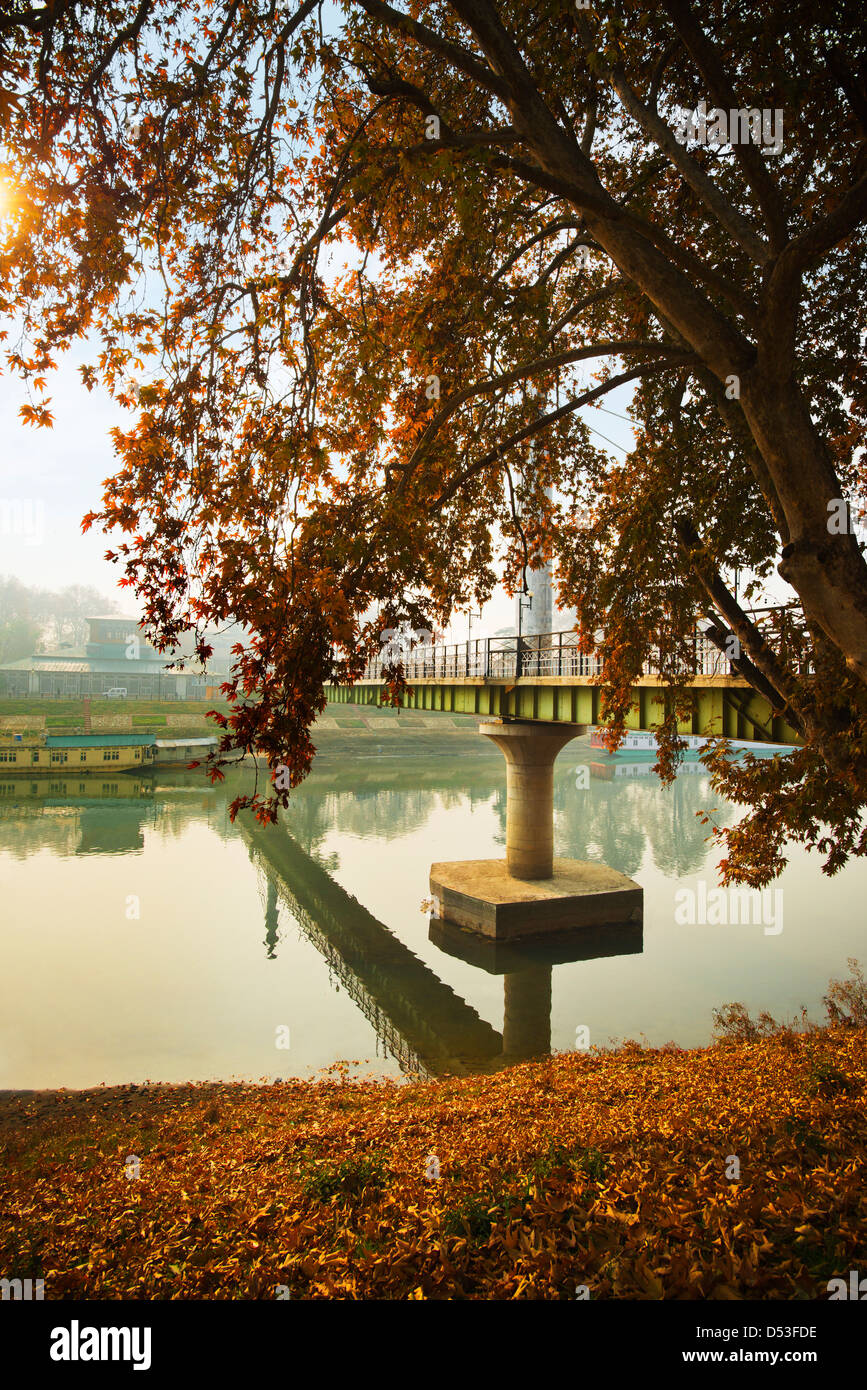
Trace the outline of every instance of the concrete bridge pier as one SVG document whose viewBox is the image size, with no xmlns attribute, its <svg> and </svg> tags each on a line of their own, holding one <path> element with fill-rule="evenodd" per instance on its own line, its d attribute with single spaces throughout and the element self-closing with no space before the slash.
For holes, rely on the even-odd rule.
<svg viewBox="0 0 867 1390">
<path fill-rule="evenodd" d="M 549 879 L 553 873 L 553 769 L 556 756 L 568 742 L 587 731 L 589 726 L 544 724 L 521 721 L 497 721 L 479 725 L 479 732 L 497 745 L 505 756 L 507 767 L 506 865 L 510 876 L 524 880 Z"/>
<path fill-rule="evenodd" d="M 557 755 L 569 740 L 588 731 L 588 725 L 547 723 L 540 721 L 500 720 L 480 725 L 480 732 L 502 748 L 507 766 L 506 860 L 461 861 L 431 865 L 430 885 L 436 917 L 497 941 L 560 933 L 580 927 L 639 922 L 643 912 L 643 890 L 628 877 L 598 862 L 553 858 L 553 766 Z"/>
</svg>

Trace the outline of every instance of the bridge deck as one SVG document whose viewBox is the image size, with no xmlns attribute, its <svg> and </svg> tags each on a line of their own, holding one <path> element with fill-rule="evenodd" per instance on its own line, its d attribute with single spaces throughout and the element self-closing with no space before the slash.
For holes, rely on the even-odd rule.
<svg viewBox="0 0 867 1390">
<path fill-rule="evenodd" d="M 517 675 L 489 676 L 463 675 L 413 675 L 410 680 L 413 686 L 455 684 L 473 687 L 504 686 L 510 689 L 516 686 L 536 686 L 591 687 L 598 686 L 598 677 L 589 675 Z M 699 674 L 692 677 L 690 683 L 693 688 L 751 688 L 748 682 L 738 675 L 731 674 Z M 658 674 L 648 674 L 637 677 L 634 683 L 635 688 L 660 688 L 660 678 Z M 363 676 L 355 683 L 356 687 L 367 686 L 382 686 L 385 680 L 380 676 Z"/>
<path fill-rule="evenodd" d="M 526 676 L 496 679 L 460 676 L 413 676 L 402 707 L 422 711 L 598 725 L 604 723 L 604 689 L 592 677 Z M 800 743 L 798 733 L 772 709 L 771 704 L 739 677 L 721 674 L 696 676 L 691 683 L 692 712 L 679 720 L 679 733 L 791 745 Z M 659 724 L 672 695 L 658 677 L 651 674 L 637 678 L 633 687 L 633 703 L 626 722 L 629 729 L 646 731 Z M 335 704 L 380 706 L 384 692 L 384 679 L 365 677 L 354 684 L 329 687 L 329 700 Z"/>
<path fill-rule="evenodd" d="M 554 722 L 601 723 L 605 707 L 599 642 L 591 652 L 581 651 L 575 630 L 536 635 L 478 639 L 436 647 L 429 632 L 392 632 L 380 655 L 352 685 L 336 682 L 329 697 L 337 703 L 379 704 L 386 670 L 400 664 L 410 687 L 404 704 L 410 708 Z M 693 711 L 679 722 L 680 732 L 789 744 L 800 742 L 796 733 L 733 667 L 730 658 L 697 627 L 683 654 L 681 668 L 691 687 Z M 634 703 L 626 722 L 629 728 L 648 729 L 659 723 L 672 694 L 651 659 L 634 681 Z M 797 620 L 788 607 L 753 611 L 752 619 L 797 643 Z"/>
</svg>

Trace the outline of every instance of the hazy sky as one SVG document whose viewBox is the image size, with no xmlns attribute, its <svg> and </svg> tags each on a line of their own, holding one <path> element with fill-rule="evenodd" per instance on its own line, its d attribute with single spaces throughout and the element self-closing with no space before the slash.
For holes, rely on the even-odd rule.
<svg viewBox="0 0 867 1390">
<path fill-rule="evenodd" d="M 54 429 L 25 426 L 18 413 L 27 397 L 21 380 L 7 375 L 0 379 L 0 409 L 4 426 L 0 443 L 0 498 L 7 504 L 0 519 L 0 573 L 11 574 L 28 584 L 56 588 L 75 583 L 92 585 L 116 599 L 125 611 L 135 612 L 135 602 L 116 586 L 122 571 L 102 558 L 110 543 L 101 530 L 82 535 L 80 521 L 86 510 L 99 508 L 103 482 L 115 469 L 113 447 L 108 430 L 130 416 L 98 389 L 88 394 L 75 367 L 89 358 L 84 345 L 71 349 L 47 384 L 55 420 Z"/>
</svg>

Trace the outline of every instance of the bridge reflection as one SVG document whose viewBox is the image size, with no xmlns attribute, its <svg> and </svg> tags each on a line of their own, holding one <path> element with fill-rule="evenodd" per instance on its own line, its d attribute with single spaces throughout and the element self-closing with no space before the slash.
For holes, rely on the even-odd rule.
<svg viewBox="0 0 867 1390">
<path fill-rule="evenodd" d="M 243 769 L 231 770 L 225 783 L 211 787 L 199 774 L 177 770 L 152 777 L 42 779 L 34 791 L 28 779 L 6 780 L 0 808 L 0 849 L 19 857 L 45 847 L 62 856 L 140 854 L 148 832 L 179 839 L 194 821 L 206 821 L 215 835 L 228 843 L 241 833 L 264 881 L 264 950 L 274 960 L 280 948 L 280 908 L 283 903 L 404 1071 L 430 1075 L 485 1071 L 550 1050 L 552 973 L 558 964 L 642 951 L 641 927 L 584 929 L 573 938 L 520 946 L 487 943 L 432 920 L 428 938 L 440 951 L 488 974 L 503 975 L 503 1023 L 495 1028 L 378 920 L 334 881 L 337 855 L 325 853 L 328 837 L 335 832 L 367 837 L 373 847 L 421 828 L 438 808 L 460 805 L 491 810 L 503 831 L 506 804 L 497 754 L 475 757 L 463 740 L 454 760 L 422 758 L 319 759 L 311 777 L 295 793 L 278 827 L 228 820 L 227 803 L 250 776 Z M 561 765 L 555 791 L 559 839 L 567 856 L 602 859 L 629 873 L 647 856 L 665 871 L 689 872 L 704 861 L 706 834 L 694 814 L 707 802 L 705 778 L 680 776 L 672 788 L 662 790 L 652 776 L 607 782 L 591 767 L 592 792 L 576 788 L 575 765 L 600 759 L 580 746 Z"/>
<path fill-rule="evenodd" d="M 560 940 L 516 945 L 488 943 L 433 919 L 428 936 L 439 949 L 487 972 L 504 975 L 504 1018 L 502 1034 L 485 1022 L 476 1011 L 360 903 L 337 884 L 324 867 L 308 855 L 282 825 L 262 827 L 239 816 L 238 822 L 251 860 L 266 876 L 265 943 L 269 958 L 275 958 L 279 940 L 279 904 L 283 902 L 305 937 L 314 945 L 373 1028 L 379 1041 L 404 1072 L 429 1076 L 491 1071 L 520 1059 L 550 1053 L 552 970 L 555 964 L 642 951 L 641 924 L 584 929 Z"/>
</svg>

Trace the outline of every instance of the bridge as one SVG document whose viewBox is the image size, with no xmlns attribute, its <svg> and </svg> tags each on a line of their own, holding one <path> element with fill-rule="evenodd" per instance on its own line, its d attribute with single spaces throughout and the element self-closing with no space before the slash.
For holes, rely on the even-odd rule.
<svg viewBox="0 0 867 1390">
<path fill-rule="evenodd" d="M 401 663 L 410 686 L 403 701 L 408 708 L 533 721 L 593 725 L 600 723 L 602 657 L 579 650 L 577 633 L 572 629 L 541 634 L 473 639 L 444 645 L 407 644 Z M 797 732 L 738 674 L 732 663 L 705 634 L 696 629 L 686 669 L 693 692 L 692 716 L 679 722 L 679 732 L 785 745 L 799 743 Z M 633 705 L 626 727 L 646 730 L 661 719 L 669 691 L 651 661 L 635 680 Z M 330 687 L 329 700 L 336 703 L 378 705 L 383 701 L 385 661 L 381 656 L 368 665 L 361 679 L 352 684 L 339 681 Z M 773 625 L 788 618 L 788 608 L 768 608 L 750 613 L 756 623 Z"/>
</svg>

